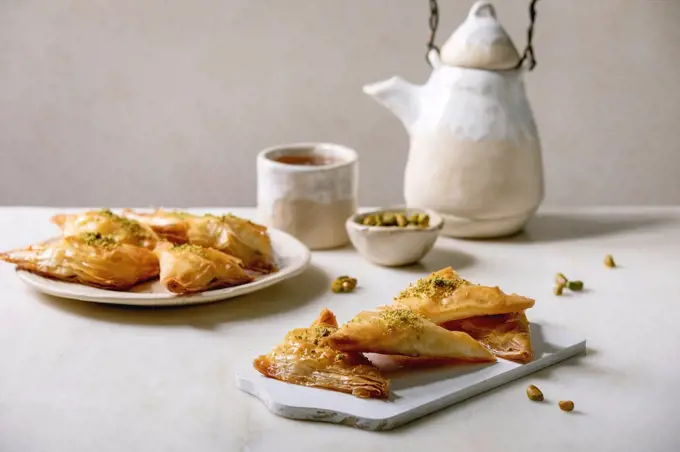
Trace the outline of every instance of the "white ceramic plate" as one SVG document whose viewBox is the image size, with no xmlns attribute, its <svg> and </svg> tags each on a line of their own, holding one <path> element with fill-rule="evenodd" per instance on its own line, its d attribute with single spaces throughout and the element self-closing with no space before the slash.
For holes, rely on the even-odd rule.
<svg viewBox="0 0 680 452">
<path fill-rule="evenodd" d="M 100 289 L 79 284 L 71 283 L 49 279 L 29 272 L 18 270 L 17 274 L 25 283 L 41 292 L 59 297 L 93 302 L 115 304 L 145 306 L 164 306 L 198 304 L 222 300 L 254 292 L 290 278 L 303 272 L 309 265 L 311 254 L 308 248 L 292 236 L 281 231 L 269 228 L 268 231 L 270 235 L 276 261 L 279 266 L 279 271 L 268 275 L 261 276 L 251 283 L 233 287 L 208 291 L 189 295 L 177 295 L 168 291 L 157 281 L 139 285 L 128 291 L 122 292 Z"/>
</svg>

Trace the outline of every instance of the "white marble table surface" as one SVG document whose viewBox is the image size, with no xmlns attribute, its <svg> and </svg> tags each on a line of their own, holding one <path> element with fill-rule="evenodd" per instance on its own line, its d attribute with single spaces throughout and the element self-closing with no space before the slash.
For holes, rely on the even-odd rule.
<svg viewBox="0 0 680 452">
<path fill-rule="evenodd" d="M 464 241 L 442 238 L 420 265 L 401 269 L 378 268 L 360 259 L 351 248 L 313 253 L 312 266 L 305 274 L 259 293 L 205 306 L 145 309 L 99 305 L 41 296 L 23 285 L 10 265 L 0 265 L 0 452 L 273 451 L 401 451 L 424 450 L 489 451 L 680 451 L 679 393 L 680 371 L 680 208 L 608 208 L 543 210 L 522 235 L 499 241 Z M 288 420 L 272 415 L 258 400 L 236 389 L 234 382 L 234 365 L 269 349 L 288 329 L 309 323 L 324 305 L 336 312 L 341 322 L 360 310 L 388 301 L 395 291 L 428 272 L 450 264 L 470 279 L 537 298 L 530 319 L 564 325 L 587 336 L 589 353 L 446 409 L 393 431 L 376 433 L 336 425 Z M 56 209 L 0 208 L 0 250 L 18 247 L 56 234 L 48 219 Z M 585 283 L 586 291 L 557 298 L 552 293 L 552 279 L 557 270 Z M 328 292 L 330 278 L 348 273 L 359 278 L 359 288 L 354 294 L 338 295 Z M 536 404 L 526 399 L 525 388 L 530 382 L 541 386 L 549 403 Z M 558 399 L 573 399 L 577 410 L 567 415 L 555 406 Z M 612 271 L 601 263 L 606 253 L 612 253 L 620 266 Z M 251 209 L 232 209 L 234 213 L 251 217 Z"/>
</svg>

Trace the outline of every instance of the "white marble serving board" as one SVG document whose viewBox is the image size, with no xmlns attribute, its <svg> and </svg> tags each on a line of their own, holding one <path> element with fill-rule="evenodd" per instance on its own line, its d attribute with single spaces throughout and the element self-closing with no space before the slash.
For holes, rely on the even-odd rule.
<svg viewBox="0 0 680 452">
<path fill-rule="evenodd" d="M 561 327 L 550 325 L 531 324 L 532 342 L 534 350 L 534 360 L 524 365 L 504 360 L 489 364 L 470 364 L 411 371 L 391 377 L 391 396 L 389 400 L 360 399 L 350 395 L 327 390 L 299 386 L 264 377 L 254 369 L 250 363 L 244 366 L 236 375 L 237 384 L 240 389 L 257 397 L 275 414 L 292 419 L 311 420 L 343 424 L 369 430 L 389 430 L 446 407 L 522 377 L 586 351 L 586 342 L 585 338 Z"/>
</svg>

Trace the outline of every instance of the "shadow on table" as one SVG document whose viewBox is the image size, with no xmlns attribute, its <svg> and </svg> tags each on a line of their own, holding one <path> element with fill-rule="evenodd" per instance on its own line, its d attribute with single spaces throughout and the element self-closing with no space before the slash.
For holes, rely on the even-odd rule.
<svg viewBox="0 0 680 452">
<path fill-rule="evenodd" d="M 330 281 L 324 270 L 312 265 L 303 274 L 253 293 L 207 304 L 185 306 L 147 307 L 101 304 L 65 299 L 42 294 L 37 294 L 40 300 L 51 307 L 80 316 L 87 317 L 106 322 L 147 325 L 189 325 L 203 329 L 210 329 L 222 323 L 247 320 L 275 314 L 300 307 L 328 291 Z"/>
<path fill-rule="evenodd" d="M 560 241 L 610 235 L 625 232 L 652 228 L 664 225 L 673 220 L 669 217 L 665 217 L 658 214 L 645 216 L 641 215 L 631 215 L 623 213 L 611 213 L 606 216 L 590 215 L 586 213 L 579 214 L 538 213 L 521 232 L 504 238 L 492 239 L 489 241 L 515 243 L 535 243 Z"/>
<path fill-rule="evenodd" d="M 475 258 L 470 254 L 457 250 L 449 250 L 435 247 L 419 262 L 412 265 L 392 268 L 397 271 L 413 273 L 421 275 L 433 272 L 441 269 L 450 266 L 458 271 L 471 266 L 475 264 Z"/>
</svg>

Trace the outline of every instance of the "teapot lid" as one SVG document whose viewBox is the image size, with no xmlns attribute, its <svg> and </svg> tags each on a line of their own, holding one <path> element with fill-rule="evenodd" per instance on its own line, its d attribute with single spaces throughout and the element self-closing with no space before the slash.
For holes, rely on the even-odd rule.
<svg viewBox="0 0 680 452">
<path fill-rule="evenodd" d="M 521 60 L 517 50 L 509 36 L 496 18 L 495 8 L 489 1 L 478 1 L 472 7 L 465 21 L 454 32 L 442 47 L 441 52 L 441 62 L 446 65 L 491 70 L 501 70 L 515 68 Z"/>
</svg>

